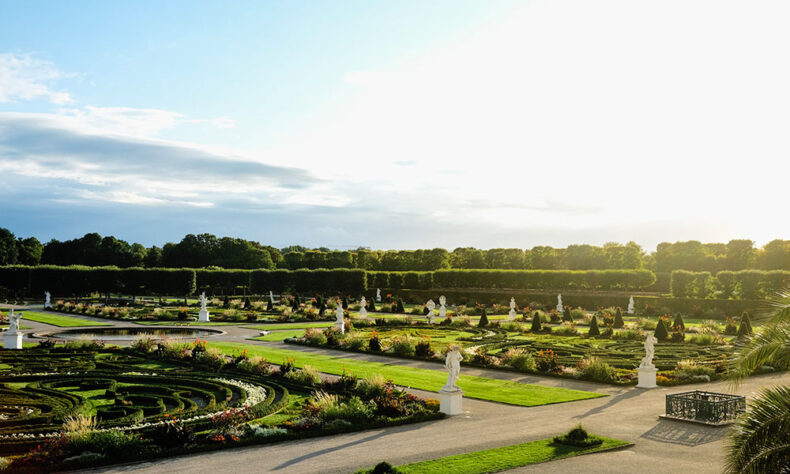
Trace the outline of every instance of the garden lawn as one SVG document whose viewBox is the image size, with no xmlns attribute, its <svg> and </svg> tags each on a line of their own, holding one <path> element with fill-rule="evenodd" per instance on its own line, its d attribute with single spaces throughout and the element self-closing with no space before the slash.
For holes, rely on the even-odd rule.
<svg viewBox="0 0 790 474">
<path fill-rule="evenodd" d="M 137 324 L 149 326 L 151 325 L 182 326 L 226 326 L 248 324 L 248 323 L 243 321 L 233 322 L 217 322 L 181 321 L 177 320 L 161 321 L 141 321 L 131 321 Z"/>
<path fill-rule="evenodd" d="M 327 328 L 333 326 L 333 322 L 298 322 L 296 323 L 281 323 L 267 324 L 249 325 L 244 327 L 248 329 L 265 330 L 275 330 L 296 329 L 319 328 Z"/>
<path fill-rule="evenodd" d="M 273 363 L 279 364 L 292 357 L 297 368 L 309 365 L 321 372 L 340 375 L 347 370 L 357 377 L 366 378 L 379 373 L 397 385 L 428 391 L 438 392 L 445 383 L 448 376 L 442 371 L 405 367 L 395 364 L 388 364 L 350 359 L 344 357 L 313 354 L 283 349 L 277 349 L 253 345 L 222 342 L 209 342 L 207 346 L 217 348 L 229 355 L 237 355 L 245 349 L 250 356 L 260 356 Z M 465 375 L 461 375 L 458 384 L 464 391 L 467 397 L 521 406 L 535 406 L 601 397 L 606 395 L 591 392 L 519 383 Z"/>
<path fill-rule="evenodd" d="M 585 454 L 610 450 L 631 445 L 624 441 L 606 438 L 600 438 L 604 440 L 601 445 L 587 448 L 552 444 L 552 439 L 547 439 L 498 448 L 491 449 L 398 466 L 398 471 L 405 473 L 441 474 L 451 472 L 455 474 L 479 474 L 496 472 L 528 465 L 544 462 Z M 364 470 L 359 473 L 369 473 L 373 470 Z"/>
<path fill-rule="evenodd" d="M 29 320 L 61 327 L 75 327 L 98 326 L 107 326 L 112 325 L 109 323 L 99 322 L 56 314 L 40 313 L 28 311 L 23 311 L 22 318 L 24 320 Z"/>
<path fill-rule="evenodd" d="M 251 339 L 261 341 L 276 341 L 281 342 L 288 338 L 293 338 L 300 337 L 304 334 L 304 330 L 300 329 L 295 329 L 293 330 L 285 330 L 275 331 L 267 335 L 254 337 Z"/>
</svg>

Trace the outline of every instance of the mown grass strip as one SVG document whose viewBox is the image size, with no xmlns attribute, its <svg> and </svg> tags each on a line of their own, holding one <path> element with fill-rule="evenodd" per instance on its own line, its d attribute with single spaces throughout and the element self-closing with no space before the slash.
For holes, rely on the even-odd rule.
<svg viewBox="0 0 790 474">
<path fill-rule="evenodd" d="M 33 311 L 20 311 L 22 314 L 22 320 L 26 319 L 59 327 L 76 327 L 99 326 L 107 326 L 112 325 L 109 323 L 93 321 L 69 316 L 54 314 L 31 312 Z"/>
<path fill-rule="evenodd" d="M 599 452 L 620 448 L 632 444 L 625 441 L 600 437 L 604 441 L 601 445 L 587 448 L 553 444 L 551 438 L 498 448 L 485 450 L 404 465 L 396 467 L 399 473 L 443 474 L 451 472 L 455 474 L 480 474 L 496 472 L 528 465 L 561 459 L 574 456 Z M 358 471 L 358 474 L 372 473 L 372 469 Z"/>
<path fill-rule="evenodd" d="M 380 374 L 398 385 L 428 391 L 438 392 L 448 379 L 443 371 L 405 367 L 399 365 L 350 359 L 343 356 L 332 356 L 254 345 L 225 342 L 209 342 L 209 347 L 215 347 L 230 355 L 237 355 L 245 349 L 249 355 L 260 356 L 275 364 L 280 364 L 291 357 L 297 367 L 309 365 L 321 372 L 338 375 L 347 370 L 359 377 L 367 378 L 376 374 Z M 458 384 L 464 391 L 466 397 L 522 406 L 535 406 L 579 400 L 601 397 L 606 395 L 592 392 L 513 382 L 466 375 L 461 375 Z"/>
<path fill-rule="evenodd" d="M 275 330 L 296 329 L 319 328 L 327 328 L 332 326 L 334 322 L 298 322 L 296 323 L 283 323 L 261 324 L 243 326 L 245 327 L 243 328 L 261 330 Z"/>
</svg>

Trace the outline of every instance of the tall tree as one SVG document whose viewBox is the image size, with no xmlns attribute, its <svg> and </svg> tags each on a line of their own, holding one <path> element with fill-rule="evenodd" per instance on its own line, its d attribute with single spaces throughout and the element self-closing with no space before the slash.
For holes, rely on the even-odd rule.
<svg viewBox="0 0 790 474">
<path fill-rule="evenodd" d="M 17 259 L 18 255 L 15 236 L 10 230 L 4 228 L 0 228 L 0 265 L 8 265 L 17 263 Z"/>
<path fill-rule="evenodd" d="M 17 251 L 18 255 L 17 259 L 17 263 L 24 265 L 38 265 L 41 261 L 43 249 L 43 245 L 36 237 L 23 238 L 17 238 L 16 243 Z"/>
</svg>

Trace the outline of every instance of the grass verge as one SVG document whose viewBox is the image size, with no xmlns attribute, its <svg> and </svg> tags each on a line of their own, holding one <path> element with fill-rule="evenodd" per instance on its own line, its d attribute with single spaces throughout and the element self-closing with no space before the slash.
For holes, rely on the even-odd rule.
<svg viewBox="0 0 790 474">
<path fill-rule="evenodd" d="M 59 327 L 76 327 L 99 326 L 108 326 L 112 324 L 102 322 L 98 322 L 74 317 L 55 314 L 40 313 L 29 311 L 22 311 L 22 319 L 53 325 Z"/>
<path fill-rule="evenodd" d="M 292 357 L 297 368 L 308 364 L 320 372 L 338 375 L 347 370 L 359 377 L 366 378 L 378 373 L 398 385 L 428 391 L 438 392 L 448 379 L 443 371 L 405 367 L 398 365 L 349 359 L 342 356 L 330 356 L 254 345 L 223 342 L 209 342 L 209 347 L 215 347 L 230 355 L 237 355 L 245 349 L 249 355 L 260 356 L 273 363 L 279 364 Z M 464 391 L 467 397 L 521 406 L 535 406 L 601 397 L 606 395 L 593 392 L 520 383 L 465 375 L 461 375 L 458 384 Z"/>
<path fill-rule="evenodd" d="M 451 472 L 455 474 L 479 474 L 496 472 L 528 465 L 561 459 L 573 456 L 605 451 L 625 447 L 631 444 L 625 441 L 600 437 L 604 440 L 601 445 L 587 448 L 552 444 L 552 438 L 474 452 L 404 465 L 396 467 L 398 473 L 404 473 L 441 474 Z M 372 469 L 358 471 L 358 474 L 372 473 Z"/>
</svg>

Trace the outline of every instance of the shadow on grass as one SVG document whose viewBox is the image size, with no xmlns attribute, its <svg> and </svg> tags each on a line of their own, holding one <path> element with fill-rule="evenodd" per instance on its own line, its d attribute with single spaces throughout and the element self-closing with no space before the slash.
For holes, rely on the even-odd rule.
<svg viewBox="0 0 790 474">
<path fill-rule="evenodd" d="M 717 441 L 724 438 L 729 431 L 723 427 L 711 427 L 678 421 L 666 420 L 660 420 L 655 426 L 640 436 L 643 438 L 659 442 L 693 447 Z"/>
</svg>

